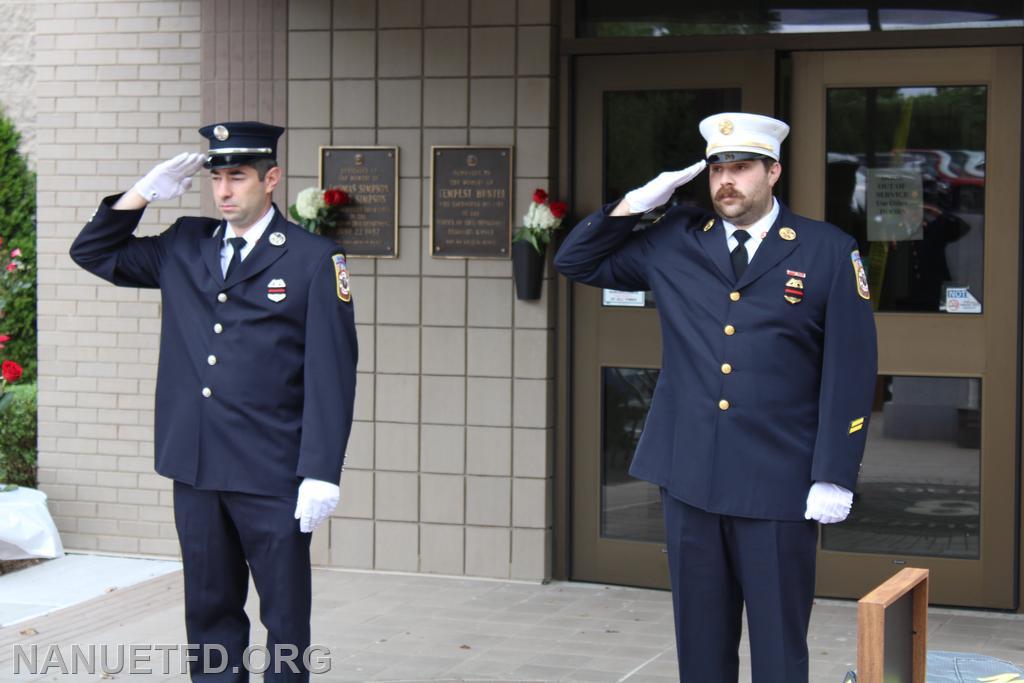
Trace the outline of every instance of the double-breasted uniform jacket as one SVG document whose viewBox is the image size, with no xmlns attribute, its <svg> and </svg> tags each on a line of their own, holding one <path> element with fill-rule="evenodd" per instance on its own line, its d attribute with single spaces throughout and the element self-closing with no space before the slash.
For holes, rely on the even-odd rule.
<svg viewBox="0 0 1024 683">
<path fill-rule="evenodd" d="M 357 355 L 355 327 L 344 254 L 336 244 L 288 222 L 274 206 L 275 216 L 252 249 L 225 282 L 222 275 L 220 254 L 226 223 L 211 218 L 183 217 L 157 237 L 135 237 L 133 233 L 144 210 L 112 210 L 119 195 L 106 198 L 71 246 L 71 256 L 78 265 L 115 285 L 161 289 L 162 309 L 160 352 L 156 393 L 155 438 L 156 472 L 197 488 L 279 496 L 293 496 L 302 477 L 338 482 L 353 418 Z"/>
<path fill-rule="evenodd" d="M 814 481 L 832 482 L 853 491 L 856 484 L 872 403 L 877 367 L 875 328 L 866 279 L 855 241 L 833 225 L 799 217 L 780 204 L 780 212 L 739 281 L 734 277 L 722 219 L 690 207 L 676 207 L 647 229 L 633 231 L 639 217 L 611 217 L 612 204 L 579 222 L 556 255 L 555 267 L 567 277 L 589 285 L 628 291 L 653 290 L 657 302 L 663 345 L 662 366 L 647 421 L 629 472 L 634 476 L 655 483 L 683 502 L 714 513 L 765 519 L 802 520 L 808 490 Z"/>
</svg>

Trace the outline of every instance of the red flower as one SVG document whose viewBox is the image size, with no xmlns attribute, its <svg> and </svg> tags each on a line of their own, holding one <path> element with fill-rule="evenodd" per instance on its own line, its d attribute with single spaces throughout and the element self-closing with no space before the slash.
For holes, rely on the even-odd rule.
<svg viewBox="0 0 1024 683">
<path fill-rule="evenodd" d="M 12 250 L 11 255 L 12 259 L 13 258 L 21 257 L 22 253 L 20 248 L 15 248 L 17 249 Z"/>
<path fill-rule="evenodd" d="M 0 335 L 0 349 L 4 348 L 4 346 L 5 342 L 9 341 L 10 337 L 6 335 Z"/>
<path fill-rule="evenodd" d="M 546 202 L 548 198 L 547 192 L 540 188 L 537 188 L 534 193 L 532 199 L 533 203 L 542 204 Z"/>
<path fill-rule="evenodd" d="M 555 201 L 550 204 L 549 208 L 553 216 L 557 219 L 562 219 L 566 215 L 567 209 L 567 203 L 560 201 Z"/>
<path fill-rule="evenodd" d="M 17 269 L 18 265 L 16 262 L 9 262 L 6 267 L 7 272 L 12 272 Z"/>
<path fill-rule="evenodd" d="M 349 195 L 344 191 L 337 188 L 333 188 L 325 191 L 324 196 L 324 201 L 327 206 L 342 206 L 349 203 Z"/>
<path fill-rule="evenodd" d="M 3 379 L 10 384 L 21 378 L 23 371 L 22 367 L 17 363 L 13 361 L 3 361 L 1 370 Z"/>
</svg>

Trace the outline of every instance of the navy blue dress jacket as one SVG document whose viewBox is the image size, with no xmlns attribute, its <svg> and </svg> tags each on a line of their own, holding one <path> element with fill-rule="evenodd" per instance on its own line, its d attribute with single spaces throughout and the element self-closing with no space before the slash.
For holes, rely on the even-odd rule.
<svg viewBox="0 0 1024 683">
<path fill-rule="evenodd" d="M 780 205 L 780 214 L 738 282 L 733 273 L 722 219 L 690 207 L 676 207 L 647 229 L 634 230 L 639 216 L 611 217 L 612 204 L 580 221 L 557 252 L 555 267 L 569 278 L 593 286 L 628 291 L 653 290 L 660 319 L 663 351 L 662 366 L 646 424 L 631 466 L 630 474 L 663 487 L 676 499 L 710 512 L 762 519 L 803 520 L 808 489 L 814 481 L 832 482 L 854 491 L 864 447 L 877 373 L 875 325 L 867 285 L 855 241 L 835 226 L 801 217 Z"/>
<path fill-rule="evenodd" d="M 156 472 L 197 488 L 279 496 L 293 496 L 302 477 L 338 482 L 353 418 L 357 344 L 347 270 L 340 246 L 287 221 L 276 208 L 272 222 L 226 282 L 222 276 L 220 253 L 226 223 L 209 218 L 183 217 L 157 237 L 135 237 L 133 233 L 144 210 L 112 210 L 120 195 L 107 197 L 70 247 L 75 263 L 114 285 L 161 289 L 162 302 L 161 342 L 156 393 L 155 434 Z"/>
</svg>

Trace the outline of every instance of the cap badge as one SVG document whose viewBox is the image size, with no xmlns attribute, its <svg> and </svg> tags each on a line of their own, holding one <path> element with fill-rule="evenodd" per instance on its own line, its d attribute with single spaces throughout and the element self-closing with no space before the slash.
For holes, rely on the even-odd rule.
<svg viewBox="0 0 1024 683">
<path fill-rule="evenodd" d="M 219 141 L 226 141 L 229 137 L 229 131 L 225 126 L 221 125 L 217 125 L 213 131 L 214 137 Z"/>
<path fill-rule="evenodd" d="M 734 129 L 734 125 L 732 121 L 728 119 L 725 119 L 720 122 L 718 127 L 721 134 L 726 135 L 730 135 Z"/>
<path fill-rule="evenodd" d="M 784 227 L 779 230 L 779 234 L 781 238 L 788 241 L 793 241 L 796 237 L 796 231 L 789 227 Z"/>
<path fill-rule="evenodd" d="M 274 246 L 282 246 L 286 241 L 286 237 L 283 233 L 279 232 L 275 232 L 269 235 L 269 240 L 270 244 Z"/>
<path fill-rule="evenodd" d="M 284 301 L 287 295 L 286 290 L 286 283 L 283 279 L 275 278 L 268 282 L 267 298 L 271 301 L 277 303 Z"/>
</svg>

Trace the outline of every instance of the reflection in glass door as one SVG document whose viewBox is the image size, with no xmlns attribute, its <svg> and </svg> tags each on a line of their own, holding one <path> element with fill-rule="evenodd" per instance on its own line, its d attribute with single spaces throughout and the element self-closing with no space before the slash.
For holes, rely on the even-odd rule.
<svg viewBox="0 0 1024 683">
<path fill-rule="evenodd" d="M 880 375 L 853 512 L 846 522 L 821 529 L 817 594 L 858 598 L 906 564 L 930 569 L 933 603 L 1005 608 L 1014 607 L 1015 447 L 1018 304 L 1018 283 L 1021 56 L 1019 48 L 972 49 L 802 53 L 794 54 L 790 200 L 795 211 L 834 223 L 858 240 L 877 317 Z"/>
</svg>

